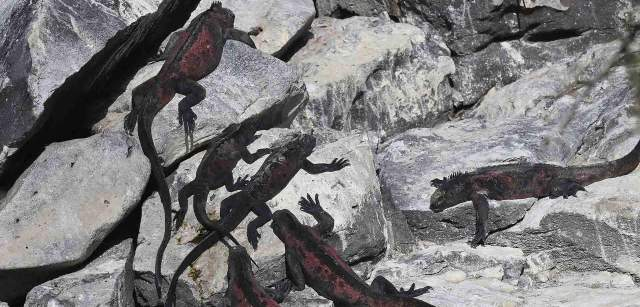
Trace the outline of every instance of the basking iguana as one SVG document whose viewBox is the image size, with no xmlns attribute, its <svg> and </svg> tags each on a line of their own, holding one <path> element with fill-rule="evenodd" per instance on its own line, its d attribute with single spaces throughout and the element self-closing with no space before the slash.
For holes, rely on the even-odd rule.
<svg viewBox="0 0 640 307">
<path fill-rule="evenodd" d="M 206 198 L 210 190 L 214 190 L 224 186 L 230 192 L 239 190 L 246 186 L 248 182 L 246 178 L 240 178 L 234 184 L 232 172 L 240 159 L 250 164 L 254 162 L 263 156 L 270 153 L 271 149 L 259 149 L 253 155 L 247 150 L 247 146 L 257 139 L 255 134 L 259 127 L 255 120 L 250 119 L 241 124 L 233 124 L 223 131 L 221 135 L 211 142 L 197 170 L 196 178 L 181 189 L 178 196 L 180 208 L 176 215 L 176 229 L 180 228 L 188 209 L 188 197 L 194 196 L 193 206 L 195 215 L 199 222 L 209 230 L 213 230 L 206 213 Z"/>
<path fill-rule="evenodd" d="M 575 196 L 578 191 L 585 191 L 584 186 L 609 178 L 626 175 L 634 170 L 640 162 L 640 141 L 628 155 L 616 160 L 592 165 L 563 167 L 549 164 L 541 164 L 523 163 L 491 166 L 478 169 L 472 172 L 462 173 L 456 173 L 446 178 L 432 180 L 431 184 L 438 189 L 432 194 L 430 201 L 430 209 L 435 212 L 440 212 L 446 209 L 467 201 L 472 201 L 476 214 L 476 230 L 474 238 L 470 242 L 472 248 L 484 243 L 488 235 L 487 224 L 489 206 L 488 199 L 499 200 L 506 200 L 521 199 L 533 197 L 540 198 L 548 197 L 553 198 Z"/>
<path fill-rule="evenodd" d="M 303 225 L 289 210 L 279 210 L 274 213 L 271 227 L 276 235 L 285 245 L 285 258 L 287 279 L 280 283 L 291 283 L 294 290 L 301 291 L 307 285 L 311 287 L 320 295 L 334 302 L 334 306 L 433 306 L 427 303 L 413 298 L 429 291 L 431 287 L 416 289 L 413 283 L 407 292 L 403 289 L 397 290 L 393 284 L 381 276 L 377 276 L 369 287 L 338 254 L 337 250 L 323 238 L 333 231 L 334 220 L 320 205 L 317 193 L 314 201 L 309 194 L 306 199 L 302 197 L 299 203 L 302 211 L 311 215 L 316 219 L 317 223 L 314 227 Z"/>
<path fill-rule="evenodd" d="M 250 258 L 246 250 L 240 246 L 234 246 L 229 249 L 227 278 L 228 286 L 225 296 L 225 307 L 270 307 L 281 306 L 277 303 L 283 301 L 284 295 L 289 292 L 290 288 L 272 289 L 264 288 L 256 281 L 251 268 Z"/>
<path fill-rule="evenodd" d="M 149 160 L 152 172 L 164 210 L 165 218 L 165 235 L 157 253 L 158 257 L 155 267 L 155 283 L 157 293 L 160 297 L 160 284 L 162 257 L 164 250 L 168 242 L 171 225 L 171 199 L 158 153 L 154 145 L 151 130 L 153 119 L 160 110 L 173 99 L 176 94 L 181 94 L 185 96 L 179 103 L 178 123 L 184 126 L 185 138 L 193 140 L 192 134 L 195 127 L 196 114 L 190 109 L 206 97 L 206 89 L 196 82 L 205 77 L 215 70 L 219 64 L 225 43 L 228 39 L 241 41 L 255 49 L 255 45 L 247 33 L 234 28 L 234 15 L 232 11 L 222 7 L 221 2 L 213 2 L 209 9 L 198 15 L 189 25 L 186 30 L 182 31 L 171 37 L 171 42 L 166 51 L 166 60 L 158 74 L 135 88 L 132 93 L 132 106 L 131 111 L 125 118 L 124 128 L 130 135 L 137 124 L 139 138 L 142 150 Z"/>
<path fill-rule="evenodd" d="M 257 229 L 271 220 L 272 213 L 266 203 L 282 191 L 301 168 L 311 174 L 317 174 L 339 170 L 351 164 L 345 159 L 335 159 L 329 164 L 315 164 L 307 159 L 311 154 L 316 144 L 316 140 L 314 136 L 307 134 L 297 134 L 284 145 L 274 149 L 270 155 L 266 158 L 261 167 L 251 178 L 248 184 L 239 192 L 230 196 L 221 202 L 220 214 L 221 218 L 219 225 L 225 232 L 213 231 L 206 236 L 185 258 L 174 273 L 168 292 L 166 302 L 167 306 L 172 306 L 178 278 L 200 255 L 218 242 L 221 238 L 235 229 L 251 211 L 258 216 L 248 224 L 247 229 L 248 240 L 255 249 L 260 237 Z M 215 225 L 214 221 L 208 222 Z"/>
</svg>

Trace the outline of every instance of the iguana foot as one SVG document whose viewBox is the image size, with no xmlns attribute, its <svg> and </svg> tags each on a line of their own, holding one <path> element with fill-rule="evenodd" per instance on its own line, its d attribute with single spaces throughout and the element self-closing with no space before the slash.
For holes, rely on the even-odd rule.
<svg viewBox="0 0 640 307">
<path fill-rule="evenodd" d="M 250 243 L 254 250 L 258 249 L 257 248 L 258 242 L 261 237 L 261 236 L 255 227 L 248 227 L 247 230 L 247 235 L 249 243 Z"/>
<path fill-rule="evenodd" d="M 549 197 L 553 199 L 557 198 L 561 196 L 566 199 L 570 196 L 578 197 L 576 195 L 578 191 L 587 191 L 583 186 L 572 180 L 568 179 L 558 179 L 551 182 L 552 188 L 551 193 Z"/>
<path fill-rule="evenodd" d="M 301 197 L 299 203 L 301 211 L 310 214 L 323 211 L 322 207 L 320 205 L 318 194 L 315 195 L 315 202 L 313 199 L 310 195 L 311 194 L 307 194 L 307 198 Z"/>
<path fill-rule="evenodd" d="M 472 240 L 468 242 L 471 247 L 474 248 L 475 248 L 480 245 L 484 246 L 488 235 L 486 232 L 477 232 Z"/>
<path fill-rule="evenodd" d="M 421 288 L 415 289 L 415 283 L 413 283 L 408 290 L 405 290 L 401 287 L 399 290 L 399 294 L 400 296 L 409 297 L 416 297 L 428 292 L 434 288 L 427 286 Z"/>
<path fill-rule="evenodd" d="M 186 109 L 186 110 L 179 112 L 178 118 L 179 126 L 180 126 L 184 125 L 185 137 L 186 137 L 191 140 L 193 140 L 193 133 L 195 129 L 195 120 L 197 119 L 197 115 L 195 114 L 191 108 Z"/>
<path fill-rule="evenodd" d="M 175 214 L 173 219 L 174 221 L 175 228 L 174 231 L 180 230 L 179 229 L 183 223 L 187 212 L 187 209 L 185 208 L 186 209 L 172 210 L 174 214 Z"/>
<path fill-rule="evenodd" d="M 256 26 L 258 27 L 255 27 L 251 28 L 249 32 L 246 33 L 251 36 L 256 36 L 260 34 L 263 30 L 262 27 Z"/>
</svg>

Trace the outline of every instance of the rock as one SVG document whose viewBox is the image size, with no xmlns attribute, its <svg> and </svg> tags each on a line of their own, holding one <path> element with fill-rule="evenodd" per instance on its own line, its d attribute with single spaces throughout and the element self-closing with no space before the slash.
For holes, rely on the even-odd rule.
<svg viewBox="0 0 640 307">
<path fill-rule="evenodd" d="M 301 171 L 281 193 L 268 203 L 270 210 L 289 209 L 305 224 L 315 224 L 313 218 L 301 212 L 297 204 L 300 197 L 309 193 L 317 193 L 324 208 L 334 217 L 337 236 L 334 240 L 345 259 L 353 263 L 379 255 L 386 249 L 385 234 L 387 224 L 381 204 L 380 191 L 373 164 L 373 157 L 366 138 L 362 135 L 331 132 L 320 132 L 320 145 L 309 159 L 314 162 L 329 162 L 337 157 L 350 159 L 351 166 L 334 173 L 327 173 L 313 176 Z M 220 244 L 202 255 L 181 278 L 197 296 L 206 301 L 209 295 L 226 290 L 225 280 L 227 252 Z M 245 230 L 249 220 L 253 219 L 253 213 L 232 233 L 250 252 L 252 258 L 259 263 L 260 269 L 254 271 L 258 280 L 267 285 L 284 277 L 283 246 L 267 225 L 260 229 L 261 237 L 258 248 L 255 252 L 247 242 Z M 156 250 L 162 236 L 162 209 L 156 194 L 143 205 L 142 221 L 134 267 L 137 272 L 153 271 Z M 190 208 L 185 224 L 171 240 L 164 257 L 163 272 L 170 275 L 184 257 L 194 246 L 192 242 L 202 230 Z M 174 196 L 180 188 L 193 179 L 202 154 L 198 154 L 182 163 L 174 175 L 170 177 L 171 192 Z M 291 129 L 273 129 L 262 133 L 262 137 L 249 147 L 251 153 L 291 134 Z M 217 216 L 220 202 L 231 194 L 221 189 L 214 192 L 209 199 L 211 216 Z M 250 165 L 240 162 L 235 172 L 235 177 L 256 172 L 264 158 Z"/>
<path fill-rule="evenodd" d="M 295 64 L 303 74 L 310 97 L 309 105 L 297 120 L 298 124 L 308 127 L 325 127 L 346 131 L 362 128 L 374 131 L 374 136 L 386 136 L 411 127 L 433 125 L 435 119 L 453 108 L 452 93 L 447 77 L 456 70 L 445 46 L 441 43 L 435 30 L 426 32 L 408 24 L 395 23 L 388 19 L 369 17 L 354 17 L 342 20 L 322 17 L 315 20 L 311 29 L 313 36 L 301 50 L 292 57 L 290 63 Z"/>
<path fill-rule="evenodd" d="M 153 273 L 149 272 L 135 272 L 135 283 L 134 297 L 136 306 L 147 307 L 153 307 L 164 304 L 162 301 L 158 300 L 154 283 Z M 198 306 L 198 302 L 189 288 L 184 282 L 179 281 L 176 288 L 176 302 L 175 306 L 181 307 Z M 166 293 L 168 291 L 169 283 L 167 280 L 163 279 L 161 282 L 162 293 Z"/>
<path fill-rule="evenodd" d="M 513 267 L 521 266 L 525 258 L 521 250 L 514 248 L 488 246 L 472 249 L 462 242 L 451 242 L 443 245 L 427 245 L 412 254 L 392 259 L 386 259 L 378 263 L 369 278 L 370 282 L 377 275 L 383 275 L 396 285 L 406 287 L 415 282 L 417 287 L 432 286 L 433 290 L 417 298 L 437 306 L 462 306 L 466 305 L 483 306 L 548 306 L 560 303 L 572 306 L 592 305 L 597 306 L 635 306 L 634 295 L 638 295 L 640 291 L 628 275 L 605 272 L 559 272 L 547 283 L 536 288 L 522 288 L 504 281 L 505 275 Z"/>
<path fill-rule="evenodd" d="M 469 54 L 483 49 L 492 43 L 522 38 L 530 42 L 543 42 L 578 36 L 589 31 L 598 31 L 607 32 L 610 38 L 618 37 L 627 22 L 627 16 L 636 9 L 632 0 L 564 1 L 525 1 L 524 6 L 522 2 L 510 1 L 468 1 L 464 0 L 448 1 L 437 0 L 437 1 L 412 0 L 398 2 L 402 13 L 401 21 L 418 25 L 426 22 L 432 24 L 444 34 L 448 46 L 457 54 Z"/>
<path fill-rule="evenodd" d="M 8 304 L 4 302 L 0 302 L 0 307 L 9 307 L 9 305 Z"/>
<path fill-rule="evenodd" d="M 27 295 L 25 306 L 49 306 L 53 305 L 76 306 L 133 306 L 133 275 L 132 264 L 134 252 L 133 239 L 128 239 L 110 249 L 79 271 L 59 277 L 53 280 L 48 281 L 32 289 Z"/>
<path fill-rule="evenodd" d="M 150 171 L 148 162 L 136 141 L 122 133 L 103 133 L 84 139 L 79 139 L 50 145 L 16 182 L 0 206 L 0 261 L 0 284 L 6 285 L 0 289 L 0 299 L 11 300 L 25 293 L 34 286 L 58 275 L 64 270 L 79 264 L 88 258 L 101 242 L 122 219 L 135 208 L 146 186 Z"/>
<path fill-rule="evenodd" d="M 580 54 L 596 43 L 600 43 L 610 40 L 610 36 L 600 31 L 590 31 L 576 37 L 545 42 L 531 42 L 524 40 L 516 40 L 494 43 L 479 51 L 468 55 L 461 55 L 455 58 L 456 66 L 456 72 L 451 76 L 455 89 L 460 92 L 465 105 L 470 105 L 475 103 L 483 97 L 493 87 L 499 88 L 515 81 L 533 71 L 568 58 L 574 58 L 576 54 Z"/>
<path fill-rule="evenodd" d="M 303 291 L 292 291 L 285 299 L 280 305 L 283 307 L 304 307 L 308 306 L 321 307 L 330 307 L 334 306 L 333 302 L 319 295 L 310 287 L 306 287 Z"/>
<path fill-rule="evenodd" d="M 100 119 L 113 99 L 139 67 L 154 54 L 167 35 L 181 26 L 198 3 L 196 0 L 164 0 L 160 5 L 158 0 L 87 1 L 49 0 L 38 1 L 10 0 L 2 3 L 0 18 L 0 92 L 0 147 L 6 146 L 13 149 L 18 149 L 0 169 L 0 182 L 10 185 L 45 147 L 55 141 L 62 141 L 88 134 L 91 126 Z"/>
<path fill-rule="evenodd" d="M 376 16 L 386 11 L 392 13 L 388 15 L 392 15 L 397 14 L 397 3 L 393 0 L 325 0 L 316 0 L 316 4 L 318 12 L 318 16 L 328 16 L 336 18 L 347 18 L 355 15 L 362 16 Z"/>
<path fill-rule="evenodd" d="M 198 117 L 194 134 L 194 149 L 201 147 L 230 124 L 243 121 L 253 115 L 259 114 L 276 126 L 287 127 L 309 98 L 301 78 L 292 67 L 277 59 L 262 53 L 236 41 L 227 41 L 220 64 L 214 72 L 199 82 L 207 91 L 207 97 L 193 108 Z M 166 167 L 172 164 L 187 154 L 185 146 L 184 131 L 177 123 L 178 103 L 181 98 L 176 97 L 156 115 L 152 131 L 156 148 Z M 123 119 L 131 106 L 131 91 L 139 84 L 157 74 L 164 62 L 157 62 L 143 68 L 128 86 L 126 90 L 110 108 L 110 113 L 94 129 L 98 131 L 107 130 L 123 131 Z"/>
<path fill-rule="evenodd" d="M 266 53 L 282 58 L 309 27 L 315 17 L 316 12 L 313 0 L 271 0 L 267 1 L 261 0 L 225 0 L 221 2 L 224 7 L 231 9 L 235 15 L 235 27 L 244 31 L 248 31 L 255 27 L 261 27 L 264 31 L 253 39 L 257 48 Z M 192 16 L 210 7 L 213 0 L 203 0 L 200 4 Z"/>
</svg>

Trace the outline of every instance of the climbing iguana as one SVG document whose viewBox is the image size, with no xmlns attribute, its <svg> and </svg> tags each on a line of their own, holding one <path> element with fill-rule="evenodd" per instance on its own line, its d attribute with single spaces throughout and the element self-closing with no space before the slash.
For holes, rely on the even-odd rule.
<svg viewBox="0 0 640 307">
<path fill-rule="evenodd" d="M 377 276 L 371 284 L 367 285 L 350 267 L 339 255 L 337 250 L 323 238 L 333 231 L 334 219 L 321 207 L 317 193 L 314 201 L 308 193 L 306 198 L 302 197 L 299 203 L 302 211 L 311 215 L 316 219 L 317 224 L 312 227 L 303 224 L 288 210 L 279 210 L 274 213 L 271 227 L 274 233 L 285 244 L 285 261 L 287 278 L 280 283 L 291 283 L 294 290 L 301 291 L 307 285 L 311 287 L 320 295 L 332 301 L 337 306 L 433 306 L 413 298 L 429 291 L 431 287 L 416 289 L 413 283 L 407 292 L 403 289 L 397 290 L 393 284 L 381 276 Z"/>
<path fill-rule="evenodd" d="M 284 288 L 274 289 L 264 288 L 256 281 L 251 268 L 250 258 L 246 250 L 240 246 L 235 246 L 229 249 L 227 278 L 228 286 L 225 296 L 225 307 L 270 307 L 281 306 L 277 303 L 282 301 L 291 288 Z"/>
<path fill-rule="evenodd" d="M 166 60 L 158 74 L 135 88 L 132 93 L 132 105 L 130 113 L 125 117 L 124 128 L 130 135 L 137 124 L 139 138 L 142 150 L 149 160 L 152 172 L 164 210 L 165 218 L 165 235 L 157 254 L 158 258 L 155 268 L 156 290 L 160 297 L 160 282 L 163 247 L 167 245 L 171 226 L 171 200 L 162 165 L 153 141 L 151 130 L 153 119 L 160 110 L 173 99 L 176 94 L 181 94 L 185 96 L 179 103 L 178 123 L 184 125 L 185 137 L 193 139 L 192 133 L 195 127 L 196 114 L 190 109 L 205 98 L 206 90 L 197 81 L 207 76 L 216 69 L 220 61 L 225 43 L 228 39 L 241 41 L 255 49 L 255 45 L 247 33 L 233 28 L 235 15 L 232 11 L 222 7 L 221 2 L 214 2 L 209 9 L 198 15 L 189 25 L 186 30 L 179 32 L 171 38 L 171 43 L 166 52 Z"/>
<path fill-rule="evenodd" d="M 584 186 L 609 178 L 626 175 L 634 170 L 640 162 L 640 141 L 633 150 L 625 156 L 617 160 L 592 165 L 563 167 L 549 164 L 520 163 L 485 167 L 466 173 L 456 173 L 442 179 L 435 179 L 431 181 L 432 186 L 437 188 L 430 198 L 430 209 L 435 212 L 440 212 L 446 209 L 467 201 L 472 201 L 476 214 L 476 231 L 474 237 L 469 243 L 474 247 L 484 243 L 488 234 L 487 223 L 489 207 L 488 199 L 499 200 L 506 200 L 521 199 L 533 197 L 538 198 L 550 197 L 551 198 L 575 196 L 578 191 L 585 191 Z"/>
<path fill-rule="evenodd" d="M 206 198 L 210 190 L 214 190 L 224 186 L 230 192 L 239 190 L 246 186 L 248 182 L 246 178 L 240 178 L 234 184 L 232 172 L 240 159 L 247 163 L 251 164 L 263 156 L 270 153 L 271 149 L 259 149 L 253 155 L 247 150 L 247 146 L 257 139 L 255 133 L 259 129 L 255 119 L 250 119 L 241 124 L 233 124 L 223 131 L 221 136 L 211 141 L 206 152 L 196 172 L 196 178 L 181 189 L 178 196 L 180 208 L 176 215 L 176 229 L 181 226 L 188 208 L 188 197 L 194 196 L 193 206 L 195 215 L 199 222 L 209 230 L 215 230 L 210 227 L 206 212 Z"/>
<path fill-rule="evenodd" d="M 260 237 L 257 229 L 271 220 L 272 213 L 266 203 L 282 191 L 301 168 L 311 174 L 317 174 L 339 170 L 351 164 L 345 159 L 335 159 L 329 164 L 315 164 L 307 159 L 311 154 L 316 144 L 315 136 L 308 134 L 296 134 L 292 139 L 282 146 L 272 149 L 272 153 L 266 158 L 261 167 L 251 178 L 248 184 L 239 192 L 230 196 L 221 202 L 220 214 L 221 218 L 219 225 L 225 232 L 212 231 L 188 254 L 176 270 L 172 279 L 166 301 L 167 306 L 171 306 L 175 293 L 178 278 L 200 255 L 218 242 L 221 238 L 235 229 L 251 211 L 258 216 L 248 224 L 247 231 L 248 240 L 255 249 Z M 216 225 L 216 222 L 209 220 L 209 224 Z"/>
</svg>

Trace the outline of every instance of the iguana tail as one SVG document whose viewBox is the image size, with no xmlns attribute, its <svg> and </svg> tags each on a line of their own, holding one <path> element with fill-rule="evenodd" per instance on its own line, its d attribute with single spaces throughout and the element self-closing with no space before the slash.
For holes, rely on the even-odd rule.
<svg viewBox="0 0 640 307">
<path fill-rule="evenodd" d="M 640 141 L 639 141 L 631 152 L 619 159 L 607 162 L 591 165 L 573 168 L 572 174 L 578 183 L 585 186 L 595 182 L 610 178 L 622 176 L 630 173 L 637 168 L 640 162 Z"/>
<path fill-rule="evenodd" d="M 163 255 L 170 238 L 171 226 L 171 199 L 168 187 L 165 178 L 163 168 L 153 141 L 151 132 L 152 118 L 149 120 L 145 119 L 145 116 L 141 115 L 138 121 L 138 131 L 141 147 L 151 164 L 151 168 L 152 176 L 155 181 L 163 208 L 165 221 L 163 238 L 157 252 L 155 267 L 154 281 L 158 297 L 161 298 L 162 296 L 160 279 L 162 278 L 162 270 L 161 270 Z"/>
<path fill-rule="evenodd" d="M 174 272 L 167 294 L 164 307 L 173 307 L 175 304 L 175 295 L 178 279 L 187 268 L 189 266 L 198 259 L 200 255 L 216 244 L 219 241 L 223 240 L 223 237 L 238 226 L 250 212 L 252 206 L 248 203 L 240 203 L 224 218 L 221 224 L 221 228 L 228 231 L 224 231 L 224 233 L 219 233 L 216 231 L 211 231 L 183 260 Z M 234 194 L 234 195 L 243 194 L 241 193 Z"/>
</svg>

